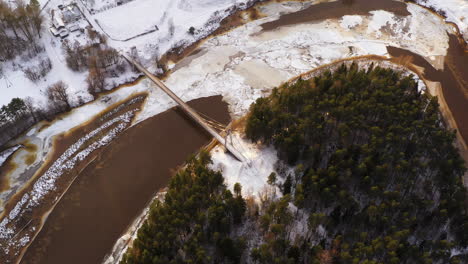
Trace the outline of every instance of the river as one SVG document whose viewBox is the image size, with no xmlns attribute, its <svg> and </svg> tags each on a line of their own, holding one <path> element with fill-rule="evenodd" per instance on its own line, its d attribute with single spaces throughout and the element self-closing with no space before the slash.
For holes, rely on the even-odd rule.
<svg viewBox="0 0 468 264">
<path fill-rule="evenodd" d="M 468 68 L 466 67 L 468 64 L 468 55 L 464 50 L 464 45 L 458 41 L 457 37 L 453 35 L 450 35 L 449 48 L 444 63 L 444 70 L 437 70 L 422 57 L 419 55 L 404 49 L 393 47 L 387 47 L 390 55 L 395 57 L 402 56 L 412 56 L 414 64 L 424 68 L 424 77 L 429 80 L 441 83 L 444 98 L 446 101 L 456 123 L 459 131 L 465 142 L 468 142 L 468 120 L 467 116 L 468 110 L 468 100 L 467 96 L 468 92 Z"/>
<path fill-rule="evenodd" d="M 98 155 L 97 159 L 83 171 L 49 216 L 42 230 L 28 249 L 21 263 L 67 264 L 100 263 L 126 228 L 148 203 L 158 190 L 166 186 L 174 170 L 184 162 L 189 155 L 195 152 L 210 141 L 211 137 L 183 113 L 179 110 L 172 109 L 148 119 L 125 131 Z M 226 103 L 222 102 L 221 95 L 194 100 L 188 103 L 196 110 L 226 125 L 230 119 Z"/>
</svg>

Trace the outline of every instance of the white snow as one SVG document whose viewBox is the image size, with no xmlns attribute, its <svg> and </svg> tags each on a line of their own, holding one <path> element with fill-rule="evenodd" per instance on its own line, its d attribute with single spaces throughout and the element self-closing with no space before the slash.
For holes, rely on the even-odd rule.
<svg viewBox="0 0 468 264">
<path fill-rule="evenodd" d="M 348 30 L 353 28 L 361 24 L 363 20 L 361 16 L 353 15 L 346 15 L 342 17 L 340 24 L 341 27 Z"/>
<path fill-rule="evenodd" d="M 366 52 L 369 54 L 379 55 L 383 56 L 387 54 L 387 50 L 386 45 L 382 44 L 383 43 L 378 43 L 370 41 L 368 42 L 364 41 L 360 41 L 362 42 L 357 43 L 355 47 L 361 51 L 362 53 Z"/>
<path fill-rule="evenodd" d="M 151 30 L 155 30 L 155 26 L 161 27 L 161 31 L 163 28 L 163 23 L 168 23 L 169 18 L 167 13 L 174 5 L 176 1 L 158 1 L 156 2 L 152 0 L 136 0 L 124 5 L 105 11 L 94 16 L 93 17 L 99 21 L 99 23 L 108 34 L 114 39 L 122 40 L 133 37 Z M 121 18 L 132 17 L 131 21 Z"/>
<path fill-rule="evenodd" d="M 134 0 L 119 6 L 108 1 L 94 1 L 94 5 L 99 9 L 108 6 L 114 7 L 91 16 L 81 0 L 74 1 L 87 18 L 77 22 L 81 28 L 86 28 L 88 20 L 95 29 L 101 33 L 101 25 L 105 33 L 109 35 L 108 45 L 125 52 L 129 52 L 132 47 L 136 47 L 143 61 L 151 70 L 155 69 L 154 62 L 157 57 L 163 54 L 177 44 L 190 44 L 198 39 L 207 35 L 218 27 L 221 20 L 229 14 L 228 9 L 234 6 L 243 7 L 248 0 L 199 0 L 195 1 L 183 0 Z M 73 1 L 53 0 L 40 0 L 42 6 L 47 5 L 43 12 L 45 19 L 41 42 L 42 42 L 46 51 L 38 56 L 45 58 L 49 57 L 52 63 L 52 70 L 41 80 L 35 83 L 27 79 L 21 69 L 26 67 L 38 60 L 38 57 L 31 60 L 18 58 L 12 62 L 3 63 L 3 72 L 0 76 L 0 106 L 7 104 L 15 97 L 24 98 L 29 96 L 35 99 L 37 106 L 44 106 L 46 101 L 45 89 L 52 84 L 60 80 L 68 84 L 72 105 L 77 105 L 79 100 L 87 102 L 93 99 L 87 91 L 86 77 L 88 72 L 74 72 L 67 67 L 59 39 L 53 37 L 48 30 L 50 17 L 49 13 L 51 9 L 56 9 L 59 4 L 68 5 Z M 76 41 L 83 44 L 87 41 L 87 36 L 78 31 L 71 33 L 67 38 L 72 44 Z M 127 74 L 111 80 L 109 84 L 116 83 L 124 83 L 135 78 L 134 74 Z M 192 25 L 197 29 L 193 36 L 187 32 Z M 131 37 L 136 37 L 129 41 L 121 41 Z M 156 24 L 159 30 L 153 32 Z M 175 28 L 172 34 L 170 27 Z M 145 31 L 152 33 L 144 35 Z"/>
<path fill-rule="evenodd" d="M 2 62 L 3 71 L 0 75 L 0 92 L 3 96 L 0 96 L 0 106 L 9 103 L 12 98 L 18 97 L 23 99 L 29 96 L 35 100 L 37 106 L 44 106 L 46 102 L 46 98 L 45 91 L 47 87 L 56 82 L 62 80 L 69 86 L 68 90 L 72 106 L 78 104 L 78 100 L 82 100 L 86 102 L 92 99 L 91 95 L 87 91 L 87 86 L 85 80 L 88 72 L 75 72 L 69 69 L 66 64 L 64 55 L 61 48 L 61 44 L 60 40 L 52 36 L 48 29 L 50 23 L 48 14 L 44 14 L 45 19 L 44 24 L 46 25 L 42 33 L 42 37 L 39 42 L 45 47 L 45 51 L 39 54 L 35 57 L 31 59 L 20 56 L 12 61 L 6 62 Z M 22 70 L 26 68 L 37 64 L 40 59 L 45 59 L 49 58 L 52 64 L 52 69 L 45 77 L 35 82 L 28 80 Z M 72 33 L 69 38 L 75 35 L 80 33 Z"/>
<path fill-rule="evenodd" d="M 402 47 L 425 56 L 445 55 L 448 44 L 446 33 L 447 27 L 441 24 L 441 20 L 418 6 L 410 4 L 408 8 L 412 15 L 402 19 L 386 11 L 373 11 L 371 16 L 344 16 L 338 21 L 329 21 L 308 25 L 297 25 L 277 30 L 282 34 L 267 32 L 257 37 L 248 35 L 259 31 L 254 26 L 261 23 L 258 21 L 210 41 L 212 47 L 216 40 L 227 54 L 234 55 L 231 51 L 238 52 L 250 48 L 260 53 L 262 47 L 262 55 L 258 56 L 252 53 L 253 62 L 247 63 L 247 56 L 237 64 L 235 69 L 226 72 L 217 82 L 223 80 L 226 85 L 232 84 L 231 90 L 238 89 L 245 91 L 228 91 L 221 93 L 228 98 L 234 97 L 233 93 L 249 94 L 248 87 L 239 84 L 243 82 L 253 86 L 249 73 L 256 69 L 271 76 L 272 82 L 266 77 L 264 81 L 270 81 L 268 86 L 279 84 L 280 81 L 321 64 L 347 56 L 366 54 L 386 55 L 385 44 Z M 136 46 L 143 61 L 153 70 L 155 56 L 159 56 L 176 44 L 184 41 L 189 44 L 217 26 L 217 22 L 204 26 L 209 21 L 218 21 L 227 15 L 226 9 L 246 2 L 246 0 L 219 1 L 211 0 L 196 1 L 180 0 L 161 0 L 156 4 L 149 0 L 135 0 L 123 5 L 93 15 L 89 14 L 80 1 L 76 1 L 78 5 L 88 17 L 91 24 L 100 30 L 95 19 L 114 40 L 110 39 L 108 44 L 125 52 L 129 51 L 131 47 Z M 44 101 L 44 88 L 62 78 L 70 87 L 73 102 L 77 101 L 79 97 L 86 102 L 92 98 L 87 94 L 85 81 L 86 73 L 74 73 L 66 67 L 61 49 L 48 32 L 44 32 L 43 42 L 46 48 L 46 53 L 52 61 L 53 68 L 43 81 L 35 84 L 25 78 L 23 73 L 12 66 L 5 68 L 5 77 L 0 80 L 0 105 L 8 103 L 12 98 L 31 96 L 40 101 Z M 117 39 L 135 36 L 154 28 L 156 24 L 160 30 L 126 41 L 118 41 Z M 189 75 L 190 81 L 177 80 L 178 86 L 186 86 L 201 80 Z M 218 83 L 215 91 L 203 91 L 198 96 L 206 96 L 220 94 Z M 191 25 L 201 30 L 195 38 L 187 32 Z M 263 93 L 257 91 L 253 97 L 242 103 L 243 108 Z M 288 11 L 285 5 L 273 4 L 275 10 L 281 6 L 282 13 Z M 382 27 L 388 25 L 393 34 L 382 33 Z M 58 6 L 59 0 L 51 0 L 47 8 Z M 169 28 L 172 21 L 174 25 L 174 34 L 170 36 Z M 362 24 L 367 31 L 353 29 Z M 349 52 L 348 46 L 355 46 L 354 52 Z M 299 5 L 295 5 L 289 12 L 296 11 Z M 273 19 L 269 17 L 260 21 L 264 22 Z M 233 105 L 241 103 L 228 100 Z M 173 106 L 168 99 L 166 105 Z M 467 5 L 461 5 L 462 11 Z M 132 18 L 130 23 L 126 17 Z M 243 74 L 237 74 L 243 69 Z M 287 72 L 280 70 L 287 68 Z M 213 50 L 217 53 L 224 52 Z M 255 43 L 260 46 L 256 48 Z"/>
<path fill-rule="evenodd" d="M 368 26 L 367 33 L 370 33 L 375 32 L 378 38 L 382 35 L 381 30 L 381 28 L 387 25 L 390 25 L 390 23 L 395 24 L 394 20 L 395 16 L 394 14 L 386 11 L 380 10 L 376 11 L 371 11 L 372 17 L 371 21 L 370 21 Z"/>
<path fill-rule="evenodd" d="M 252 196 L 259 198 L 267 185 L 268 176 L 273 172 L 277 173 L 274 166 L 278 159 L 276 152 L 273 148 L 255 144 L 244 138 L 238 133 L 234 133 L 227 140 L 232 142 L 236 149 L 242 153 L 246 157 L 247 161 L 242 163 L 235 159 L 231 154 L 227 153 L 222 146 L 215 147 L 211 152 L 213 163 L 211 166 L 212 169 L 222 171 L 225 182 L 229 189 L 232 190 L 235 183 L 240 183 L 243 188 L 242 191 L 243 196 Z"/>
<path fill-rule="evenodd" d="M 440 10 L 444 11 L 446 16 L 447 16 L 446 20 L 454 23 L 458 26 L 465 39 L 468 40 L 468 0 L 417 0 L 418 4 L 429 7 L 434 7 L 437 11 Z"/>
<path fill-rule="evenodd" d="M 166 84 L 184 100 L 221 94 L 228 103 L 231 114 L 236 117 L 243 115 L 248 109 L 251 103 L 258 98 L 267 94 L 274 87 L 291 78 L 323 64 L 346 57 L 373 54 L 387 56 L 386 46 L 402 47 L 423 56 L 445 55 L 448 47 L 447 26 L 440 24 L 440 19 L 424 9 L 415 5 L 407 7 L 413 15 L 405 18 L 399 18 L 388 12 L 377 12 L 370 16 L 362 16 L 362 27 L 352 31 L 343 30 L 339 20 L 329 20 L 318 23 L 294 25 L 267 32 L 260 32 L 258 25 L 272 18 L 255 21 L 224 34 L 208 40 L 199 48 L 203 51 L 209 51 L 200 56 L 186 58 L 180 63 L 188 65 L 177 69 L 165 80 Z M 175 105 L 170 98 L 158 89 L 151 92 L 142 113 L 136 119 L 140 121 L 157 114 Z M 392 25 L 390 33 L 382 32 L 378 37 L 374 30 L 367 31 L 388 24 Z M 430 27 L 424 31 L 422 27 Z M 377 18 L 380 14 L 384 18 Z"/>
<path fill-rule="evenodd" d="M 125 4 L 94 15 L 87 14 L 88 18 L 95 28 L 101 29 L 110 37 L 109 44 L 127 53 L 133 47 L 137 47 L 138 53 L 143 63 L 150 67 L 150 70 L 155 70 L 154 65 L 154 61 L 173 47 L 182 45 L 187 46 L 195 41 L 208 35 L 218 27 L 220 21 L 231 13 L 234 6 L 240 8 L 245 7 L 248 0 L 226 0 L 222 1 L 216 0 L 160 0 L 156 2 L 152 0 L 135 0 Z M 195 29 L 194 34 L 188 33 L 191 26 Z M 131 21 L 122 18 L 132 17 Z"/>
</svg>

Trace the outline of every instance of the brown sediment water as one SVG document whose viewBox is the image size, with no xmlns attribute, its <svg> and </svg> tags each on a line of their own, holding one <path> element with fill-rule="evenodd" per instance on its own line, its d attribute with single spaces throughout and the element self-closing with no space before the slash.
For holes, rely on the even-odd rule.
<svg viewBox="0 0 468 264">
<path fill-rule="evenodd" d="M 369 11 L 380 10 L 384 10 L 400 16 L 405 16 L 412 15 L 408 12 L 406 3 L 390 0 L 338 0 L 338 1 L 319 3 L 297 12 L 283 15 L 277 20 L 265 23 L 261 25 L 262 29 L 265 31 L 277 29 L 278 27 L 324 20 L 327 19 L 340 18 L 345 15 L 370 15 Z"/>
<path fill-rule="evenodd" d="M 11 160 L 15 154 L 12 154 L 5 162 L 1 167 L 0 176 L 0 192 L 9 189 L 10 186 L 9 173 L 17 168 L 17 164 L 11 161 Z"/>
<path fill-rule="evenodd" d="M 30 239 L 35 236 L 43 225 L 43 216 L 48 214 L 54 207 L 62 195 L 83 168 L 92 161 L 102 149 L 98 148 L 90 153 L 89 155 L 78 160 L 73 168 L 64 170 L 60 176 L 56 178 L 53 189 L 46 191 L 41 197 L 39 203 L 30 207 L 23 206 L 18 210 L 16 210 L 16 217 L 6 221 L 7 227 L 12 229 L 15 235 L 10 238 L 8 237 L 0 239 L 0 244 L 3 250 L 0 250 L 0 263 L 16 263 L 25 249 L 25 245 L 28 241 L 24 242 L 18 241 L 23 238 Z M 0 215 L 1 222 L 8 217 L 13 209 L 17 205 L 24 195 L 33 189 L 36 182 L 69 147 L 90 132 L 101 126 L 109 119 L 128 111 L 138 111 L 138 110 L 146 97 L 147 93 L 140 93 L 132 96 L 125 100 L 113 105 L 96 117 L 75 128 L 70 130 L 66 133 L 59 135 L 54 138 L 52 151 L 48 155 L 47 159 L 40 168 L 35 170 L 34 175 L 18 192 L 9 199 L 5 206 L 5 210 Z M 74 155 L 79 151 L 99 140 L 118 124 L 112 124 L 84 142 L 79 149 L 75 150 Z M 67 157 L 63 162 L 69 161 L 71 157 Z M 123 126 L 128 126 L 131 122 L 126 122 Z M 29 149 L 34 150 L 34 146 L 30 146 Z"/>
<path fill-rule="evenodd" d="M 98 155 L 95 161 L 82 171 L 80 175 L 49 216 L 43 228 L 26 252 L 21 263 L 71 264 L 76 263 L 101 263 L 105 255 L 110 252 L 114 244 L 134 218 L 138 216 L 156 192 L 166 186 L 173 170 L 184 162 L 187 157 L 209 142 L 210 136 L 178 110 L 172 109 L 142 122 L 124 132 Z M 220 95 L 196 100 L 189 102 L 192 107 L 218 121 L 227 124 L 229 120 L 227 104 L 223 102 Z"/>
<path fill-rule="evenodd" d="M 72 144 L 76 142 L 84 135 L 90 132 L 98 127 L 104 123 L 104 120 L 100 120 L 96 117 L 94 117 L 79 126 L 75 127 L 64 133 L 58 135 L 54 137 L 53 142 L 53 146 L 48 155 L 47 159 L 44 163 L 34 174 L 37 176 L 44 174 L 47 170 L 52 165 L 54 161 L 58 159 Z M 14 195 L 8 202 L 4 212 L 8 212 L 16 203 L 19 198 L 23 195 L 25 191 L 21 191 Z M 141 96 L 146 99 L 146 94 L 137 94 L 130 97 L 123 101 L 117 103 L 102 112 L 101 114 L 107 113 L 107 111 L 111 111 L 120 105 L 131 100 L 133 98 Z M 117 114 L 122 113 L 127 110 L 140 107 L 141 103 L 140 101 L 139 103 L 133 104 L 117 112 L 113 115 L 108 117 L 113 117 Z M 24 190 L 28 189 L 28 186 L 23 187 Z M 67 114 L 62 114 L 61 117 L 63 118 Z M 27 146 L 30 144 L 26 141 L 25 144 Z M 29 148 L 35 148 L 30 146 Z"/>
<path fill-rule="evenodd" d="M 444 70 L 437 70 L 421 56 L 404 49 L 393 47 L 387 47 L 389 54 L 394 57 L 411 56 L 413 59 L 412 63 L 416 65 L 424 68 L 424 77 L 429 80 L 441 83 L 443 96 L 457 125 L 459 133 L 466 143 L 468 140 L 468 53 L 465 52 L 464 45 L 458 41 L 457 37 L 453 35 L 449 35 L 449 48 L 444 63 Z"/>
</svg>

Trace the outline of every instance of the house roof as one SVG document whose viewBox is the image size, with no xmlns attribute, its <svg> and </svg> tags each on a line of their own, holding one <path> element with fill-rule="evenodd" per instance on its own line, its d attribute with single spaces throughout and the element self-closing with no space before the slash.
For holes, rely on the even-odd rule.
<svg viewBox="0 0 468 264">
<path fill-rule="evenodd" d="M 68 29 L 72 32 L 79 30 L 79 26 L 75 24 L 68 27 Z"/>
<path fill-rule="evenodd" d="M 65 25 L 62 19 L 59 15 L 55 14 L 54 13 L 53 23 L 54 27 L 58 29 L 65 26 Z"/>
<path fill-rule="evenodd" d="M 49 29 L 51 33 L 55 36 L 58 36 L 59 34 L 59 33 L 56 29 L 55 27 L 50 27 Z"/>
</svg>

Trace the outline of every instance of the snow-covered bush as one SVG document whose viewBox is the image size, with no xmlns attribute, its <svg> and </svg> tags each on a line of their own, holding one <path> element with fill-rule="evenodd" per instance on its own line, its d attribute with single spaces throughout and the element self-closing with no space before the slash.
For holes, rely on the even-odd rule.
<svg viewBox="0 0 468 264">
<path fill-rule="evenodd" d="M 34 82 L 36 82 L 47 75 L 47 73 L 49 73 L 52 68 L 52 66 L 51 62 L 49 58 L 44 58 L 46 59 L 41 60 L 37 66 L 33 66 L 23 69 L 23 71 L 26 77 L 30 80 Z"/>
</svg>

